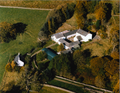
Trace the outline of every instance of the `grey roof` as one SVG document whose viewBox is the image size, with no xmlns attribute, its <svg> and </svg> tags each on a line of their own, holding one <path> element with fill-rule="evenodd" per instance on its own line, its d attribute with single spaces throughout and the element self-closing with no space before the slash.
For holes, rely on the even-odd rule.
<svg viewBox="0 0 120 93">
<path fill-rule="evenodd" d="M 82 37 L 81 36 L 77 36 L 78 41 L 79 40 L 82 40 Z"/>
<path fill-rule="evenodd" d="M 57 33 L 59 34 L 55 34 L 56 39 L 57 38 L 64 37 L 63 33 Z"/>
<path fill-rule="evenodd" d="M 60 43 L 64 44 L 68 46 L 70 43 L 63 39 L 60 39 L 59 42 L 62 42 Z"/>
<path fill-rule="evenodd" d="M 14 62 L 18 62 L 18 60 L 20 56 L 18 55 L 17 55 L 14 60 Z"/>
<path fill-rule="evenodd" d="M 71 47 L 80 43 L 79 41 L 71 42 L 70 43 L 63 39 L 58 40 L 63 44 L 64 44 L 69 47 Z"/>
<path fill-rule="evenodd" d="M 66 37 L 70 35 L 74 34 L 78 31 L 76 30 L 72 31 L 70 31 L 64 34 L 65 38 Z"/>
<path fill-rule="evenodd" d="M 65 54 L 69 53 L 73 52 L 72 51 L 68 49 L 68 50 L 61 51 L 61 53 Z"/>
<path fill-rule="evenodd" d="M 81 34 L 85 36 L 89 33 L 81 29 L 78 29 L 77 33 Z"/>
<path fill-rule="evenodd" d="M 67 46 L 71 47 L 79 44 L 81 43 L 79 41 L 75 41 L 75 42 L 68 43 L 70 44 Z"/>
<path fill-rule="evenodd" d="M 100 36 L 96 35 L 93 39 L 93 40 L 97 40 L 100 39 Z"/>
</svg>

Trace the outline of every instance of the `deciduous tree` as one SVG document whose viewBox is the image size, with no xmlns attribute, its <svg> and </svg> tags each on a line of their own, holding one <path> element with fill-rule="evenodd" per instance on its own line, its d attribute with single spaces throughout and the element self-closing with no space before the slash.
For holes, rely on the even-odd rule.
<svg viewBox="0 0 120 93">
<path fill-rule="evenodd" d="M 109 59 L 105 57 L 104 58 L 96 57 L 90 60 L 90 66 L 92 70 L 92 73 L 96 76 L 100 74 L 104 74 L 105 70 L 104 72 L 104 65 L 108 60 L 109 62 Z"/>
</svg>

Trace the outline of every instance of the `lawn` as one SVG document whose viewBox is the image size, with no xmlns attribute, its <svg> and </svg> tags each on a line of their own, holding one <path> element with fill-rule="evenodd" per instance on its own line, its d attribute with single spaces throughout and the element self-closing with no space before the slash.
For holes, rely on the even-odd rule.
<svg viewBox="0 0 120 93">
<path fill-rule="evenodd" d="M 40 91 L 39 93 L 69 93 L 58 89 L 57 89 L 49 87 L 43 87 Z"/>
<path fill-rule="evenodd" d="M 53 81 L 49 81 L 48 84 L 49 84 L 63 88 L 69 90 L 74 91 L 76 93 L 90 93 L 86 91 L 85 91 L 80 87 L 75 86 L 70 84 L 65 83 L 55 80 L 51 80 Z"/>
<path fill-rule="evenodd" d="M 82 45 L 83 49 L 81 50 L 85 50 L 88 49 L 93 50 L 91 52 L 91 56 L 97 56 L 101 57 L 106 55 L 109 53 L 107 51 L 113 46 L 109 43 L 109 39 L 102 39 L 102 40 L 91 43 L 92 42 L 84 43 Z"/>
<path fill-rule="evenodd" d="M 34 47 L 36 47 L 36 45 L 38 33 L 40 29 L 43 25 L 46 19 L 46 17 L 49 11 L 32 10 L 21 9 L 17 9 L 11 8 L 10 9 L 6 8 L 0 8 L 0 22 L 7 22 L 15 24 L 20 22 L 27 25 L 26 27 L 26 31 L 22 34 L 17 36 L 17 38 L 15 40 L 11 41 L 8 43 L 1 43 L 0 46 L 0 84 L 1 82 L 5 68 L 6 63 L 7 63 L 10 56 L 10 55 L 14 55 L 18 53 L 19 51 L 22 54 L 24 54 L 29 51 Z"/>
</svg>

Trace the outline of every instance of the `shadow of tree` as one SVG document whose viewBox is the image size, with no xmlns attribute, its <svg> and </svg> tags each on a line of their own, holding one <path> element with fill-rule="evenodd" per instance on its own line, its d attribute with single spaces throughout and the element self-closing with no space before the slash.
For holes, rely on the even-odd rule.
<svg viewBox="0 0 120 93">
<path fill-rule="evenodd" d="M 28 25 L 21 22 L 18 23 L 14 24 L 13 23 L 13 28 L 17 29 L 16 30 L 17 35 L 18 34 L 23 33 L 26 31 L 26 26 Z"/>
</svg>

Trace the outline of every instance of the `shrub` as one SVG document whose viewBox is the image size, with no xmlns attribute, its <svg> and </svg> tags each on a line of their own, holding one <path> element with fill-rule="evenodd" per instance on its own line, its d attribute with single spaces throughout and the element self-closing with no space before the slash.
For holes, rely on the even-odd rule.
<svg viewBox="0 0 120 93">
<path fill-rule="evenodd" d="M 36 59 L 37 61 L 41 61 L 45 59 L 46 57 L 47 59 L 47 54 L 43 51 L 41 52 L 36 55 Z"/>
<path fill-rule="evenodd" d="M 100 29 L 101 21 L 102 20 L 97 20 L 96 25 L 96 29 Z"/>
<path fill-rule="evenodd" d="M 12 72 L 11 62 L 10 64 L 10 62 L 6 64 L 5 69 L 6 71 L 11 72 Z"/>
<path fill-rule="evenodd" d="M 15 71 L 19 73 L 20 71 L 21 67 L 17 66 L 15 66 Z"/>
<path fill-rule="evenodd" d="M 14 61 L 12 61 L 11 64 L 12 69 L 14 69 L 16 65 Z"/>
</svg>

